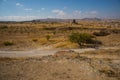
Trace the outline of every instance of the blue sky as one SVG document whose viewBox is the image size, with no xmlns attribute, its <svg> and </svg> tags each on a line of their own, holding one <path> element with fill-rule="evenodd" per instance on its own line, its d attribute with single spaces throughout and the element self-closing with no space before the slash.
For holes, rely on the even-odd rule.
<svg viewBox="0 0 120 80">
<path fill-rule="evenodd" d="M 0 0 L 0 20 L 5 20 L 3 21 L 10 20 L 10 21 L 13 20 L 19 21 L 24 20 L 28 20 L 44 18 L 59 18 L 68 19 L 73 18 L 77 19 L 86 18 L 92 18 L 96 17 L 103 18 L 120 18 L 120 0 Z"/>
</svg>

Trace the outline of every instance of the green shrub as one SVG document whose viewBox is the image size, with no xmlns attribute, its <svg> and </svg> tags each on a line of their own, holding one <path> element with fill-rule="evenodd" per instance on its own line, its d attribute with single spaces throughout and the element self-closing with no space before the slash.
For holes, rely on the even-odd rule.
<svg viewBox="0 0 120 80">
<path fill-rule="evenodd" d="M 83 42 L 84 43 L 88 44 L 86 43 L 90 44 L 93 43 L 93 40 L 91 35 L 86 33 L 73 33 L 69 36 L 69 40 L 72 42 L 77 43 L 80 45 L 78 46 L 82 46 Z"/>
<path fill-rule="evenodd" d="M 0 29 L 7 29 L 9 27 L 5 26 L 0 26 Z"/>
<path fill-rule="evenodd" d="M 37 42 L 39 40 L 36 39 L 32 39 L 33 42 Z"/>
<path fill-rule="evenodd" d="M 56 33 L 56 31 L 53 31 L 54 36 Z"/>
<path fill-rule="evenodd" d="M 5 41 L 3 44 L 6 46 L 10 46 L 14 45 L 14 43 L 9 41 Z"/>
<path fill-rule="evenodd" d="M 105 30 L 101 30 L 100 32 L 94 32 L 93 35 L 98 36 L 106 36 L 110 34 L 109 32 Z"/>
<path fill-rule="evenodd" d="M 120 30 L 116 29 L 114 29 L 110 31 L 113 33 L 118 34 L 120 33 Z"/>
<path fill-rule="evenodd" d="M 47 34 L 46 38 L 49 42 L 51 36 L 49 34 L 48 36 Z"/>
</svg>

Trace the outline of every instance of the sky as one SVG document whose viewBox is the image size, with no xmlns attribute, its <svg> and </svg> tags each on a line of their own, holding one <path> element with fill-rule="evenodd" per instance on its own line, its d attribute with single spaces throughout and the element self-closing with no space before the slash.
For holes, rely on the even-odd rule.
<svg viewBox="0 0 120 80">
<path fill-rule="evenodd" d="M 120 17 L 120 0 L 0 0 L 0 21 L 18 21 L 29 20 L 38 19 L 53 18 L 70 19 L 74 19 L 91 18 L 96 18 L 94 17 L 101 18 L 107 18 L 112 19 L 116 18 L 119 19 Z"/>
</svg>

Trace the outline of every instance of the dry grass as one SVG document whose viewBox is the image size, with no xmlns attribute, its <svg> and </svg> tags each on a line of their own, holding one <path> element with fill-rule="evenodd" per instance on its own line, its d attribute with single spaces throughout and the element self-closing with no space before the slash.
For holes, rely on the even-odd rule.
<svg viewBox="0 0 120 80">
<path fill-rule="evenodd" d="M 36 23 L 29 22 L 19 23 L 0 23 L 0 48 L 6 48 L 5 50 L 8 49 L 8 45 L 7 47 L 6 47 L 3 45 L 4 41 L 14 41 L 12 42 L 16 44 L 11 47 L 9 47 L 9 49 L 13 50 L 13 48 L 16 48 L 16 50 L 21 48 L 23 51 L 22 47 L 23 48 L 25 49 L 30 47 L 32 48 L 39 47 L 43 45 L 50 45 L 55 44 L 55 47 L 58 48 L 76 48 L 79 46 L 75 44 L 69 42 L 68 37 L 71 33 L 76 32 L 83 33 L 87 33 L 92 34 L 94 32 L 98 32 L 103 29 L 116 30 L 120 30 L 118 26 L 118 28 L 111 27 L 113 28 L 106 28 L 108 27 L 104 24 L 108 24 L 108 23 L 96 21 L 92 22 L 88 21 L 78 21 L 78 24 L 74 24 L 63 22 L 65 23 L 51 23 L 43 22 L 45 23 L 40 22 Z M 117 34 L 113 34 L 103 37 L 97 37 L 97 39 L 102 41 L 105 46 L 108 45 L 118 45 L 120 44 L 119 37 L 119 33 Z M 50 35 L 50 41 L 46 40 L 46 36 L 49 35 Z M 37 41 L 35 40 L 36 38 L 37 40 Z M 112 43 L 107 43 L 110 42 Z"/>
<path fill-rule="evenodd" d="M 37 57 L 19 58 L 1 57 L 0 60 L 0 80 L 119 80 L 120 78 L 120 50 L 97 50 L 99 51 L 80 53 L 80 54 L 70 51 L 63 51 L 59 52 L 52 56 Z M 120 46 L 120 35 L 119 33 L 120 27 L 111 26 L 111 25 L 115 25 L 116 23 L 100 21 L 79 21 L 78 24 L 62 23 L 39 23 L 41 22 L 35 23 L 30 22 L 20 23 L 0 23 L 0 50 L 20 50 L 31 49 L 40 47 L 44 45 L 48 46 L 52 46 L 54 48 L 78 48 L 78 44 L 72 43 L 68 40 L 68 36 L 73 32 L 86 33 L 92 34 L 94 32 L 99 32 L 99 31 L 104 29 L 109 30 L 116 30 L 109 35 L 108 36 L 96 37 L 96 39 L 102 41 L 103 45 L 106 46 Z M 9 46 L 5 46 L 3 43 L 6 41 L 11 41 L 16 45 Z M 49 40 L 46 39 L 46 35 L 50 35 L 51 36 Z M 118 30 L 117 32 L 115 31 Z"/>
</svg>

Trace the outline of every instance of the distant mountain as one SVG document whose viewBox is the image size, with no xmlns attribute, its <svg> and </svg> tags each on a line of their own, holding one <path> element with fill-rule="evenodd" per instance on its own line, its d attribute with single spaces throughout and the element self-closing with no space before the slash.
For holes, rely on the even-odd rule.
<svg viewBox="0 0 120 80">
<path fill-rule="evenodd" d="M 31 20 L 34 22 L 68 22 L 72 20 L 73 19 L 62 19 L 52 18 L 48 18 L 46 19 L 41 19 Z"/>
<path fill-rule="evenodd" d="M 17 22 L 72 22 L 74 19 L 66 19 L 52 18 L 47 18 L 45 19 L 37 19 L 24 21 L 0 21 L 0 23 L 5 22 L 10 22 L 8 23 L 12 22 L 10 23 Z M 120 21 L 120 19 L 107 19 L 93 18 L 84 18 L 82 19 L 75 19 L 77 21 Z"/>
<path fill-rule="evenodd" d="M 36 22 L 69 22 L 73 20 L 73 19 L 64 19 L 52 18 L 48 18 L 46 19 L 36 19 L 31 21 Z M 86 18 L 82 19 L 74 19 L 80 21 L 79 20 L 94 21 L 101 21 L 103 19 L 97 18 Z"/>
<path fill-rule="evenodd" d="M 94 21 L 101 21 L 103 19 L 97 18 L 82 18 L 84 19 L 80 19 L 83 20 Z"/>
</svg>

